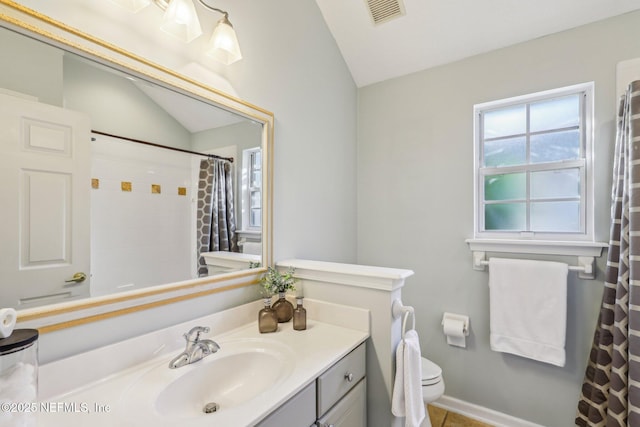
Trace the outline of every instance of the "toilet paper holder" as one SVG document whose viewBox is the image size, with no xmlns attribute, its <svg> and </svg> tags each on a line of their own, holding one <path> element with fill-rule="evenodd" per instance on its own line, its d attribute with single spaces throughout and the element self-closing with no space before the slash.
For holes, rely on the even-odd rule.
<svg viewBox="0 0 640 427">
<path fill-rule="evenodd" d="M 445 335 L 446 335 L 448 344 L 460 347 L 466 347 L 466 338 L 469 334 L 469 316 L 445 312 L 443 315 L 442 324 Z"/>
<path fill-rule="evenodd" d="M 466 336 L 467 335 L 468 337 L 469 331 L 469 317 L 464 315 L 457 314 L 445 312 L 443 315 L 442 323 L 443 327 L 447 321 L 451 320 L 458 321 L 462 321 L 464 326 L 463 325 L 463 330 Z"/>
</svg>

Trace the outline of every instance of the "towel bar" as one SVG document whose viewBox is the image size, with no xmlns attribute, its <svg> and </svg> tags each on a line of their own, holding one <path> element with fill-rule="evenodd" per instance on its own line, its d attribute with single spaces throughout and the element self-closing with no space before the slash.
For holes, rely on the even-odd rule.
<svg viewBox="0 0 640 427">
<path fill-rule="evenodd" d="M 594 257 L 584 257 L 578 256 L 578 265 L 569 265 L 568 270 L 578 272 L 578 277 L 585 279 L 595 279 L 594 263 L 595 261 Z M 475 251 L 473 254 L 473 268 L 476 270 L 485 270 L 485 267 L 489 265 L 489 262 L 486 258 L 486 253 L 484 252 Z"/>
</svg>

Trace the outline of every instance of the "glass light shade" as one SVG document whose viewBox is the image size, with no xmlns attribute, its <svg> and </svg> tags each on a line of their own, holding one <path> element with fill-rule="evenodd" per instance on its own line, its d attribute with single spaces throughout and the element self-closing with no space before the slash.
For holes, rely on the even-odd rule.
<svg viewBox="0 0 640 427">
<path fill-rule="evenodd" d="M 152 0 L 110 0 L 113 2 L 133 13 L 135 13 L 139 11 L 150 4 Z"/>
<path fill-rule="evenodd" d="M 228 65 L 243 58 L 240 49 L 236 34 L 232 26 L 224 16 L 217 24 L 214 30 L 211 38 L 205 50 L 205 54 L 226 65 Z"/>
<path fill-rule="evenodd" d="M 161 29 L 187 43 L 201 35 L 202 31 L 193 2 L 190 0 L 171 0 L 164 14 L 161 25 Z"/>
</svg>

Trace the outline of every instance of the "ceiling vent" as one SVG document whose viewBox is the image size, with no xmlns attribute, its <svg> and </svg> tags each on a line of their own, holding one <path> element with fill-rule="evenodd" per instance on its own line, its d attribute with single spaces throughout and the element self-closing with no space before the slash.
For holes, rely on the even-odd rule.
<svg viewBox="0 0 640 427">
<path fill-rule="evenodd" d="M 386 22 L 404 15 L 405 11 L 404 5 L 402 0 L 366 0 L 374 24 L 377 25 Z"/>
</svg>

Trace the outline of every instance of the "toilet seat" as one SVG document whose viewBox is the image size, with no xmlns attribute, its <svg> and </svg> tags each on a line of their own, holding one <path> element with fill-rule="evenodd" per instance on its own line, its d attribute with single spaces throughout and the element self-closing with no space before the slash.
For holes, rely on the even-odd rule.
<svg viewBox="0 0 640 427">
<path fill-rule="evenodd" d="M 429 360 L 423 357 L 421 365 L 422 367 L 422 386 L 426 386 L 433 385 L 439 383 L 442 379 L 442 371 L 440 367 L 436 364 Z"/>
</svg>

